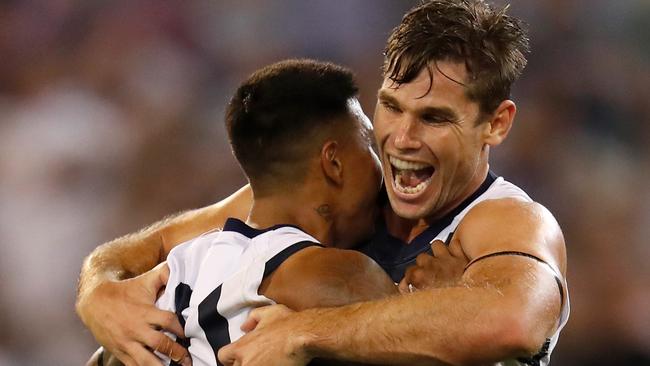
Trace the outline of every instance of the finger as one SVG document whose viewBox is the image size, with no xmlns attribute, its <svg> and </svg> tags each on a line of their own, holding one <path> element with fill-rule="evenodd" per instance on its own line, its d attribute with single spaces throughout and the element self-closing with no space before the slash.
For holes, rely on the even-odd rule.
<svg viewBox="0 0 650 366">
<path fill-rule="evenodd" d="M 138 364 L 133 359 L 129 357 L 124 360 L 119 360 L 119 357 L 118 360 L 125 366 L 138 366 Z M 117 364 L 116 362 L 109 360 L 109 365 L 113 365 Z"/>
<path fill-rule="evenodd" d="M 188 351 L 182 346 L 167 336 L 159 332 L 155 332 L 156 336 L 155 347 L 152 348 L 162 354 L 166 355 L 175 362 L 179 363 L 183 360 L 190 359 Z"/>
<path fill-rule="evenodd" d="M 274 306 L 264 306 L 252 310 L 249 315 L 248 319 L 256 321 L 258 324 L 269 315 L 271 314 L 274 309 Z"/>
<path fill-rule="evenodd" d="M 402 288 L 404 292 L 409 292 L 409 287 L 408 285 L 413 283 L 413 274 L 419 267 L 415 266 L 411 266 L 406 269 L 405 274 L 401 282 L 400 281 L 400 285 L 404 284 Z"/>
<path fill-rule="evenodd" d="M 460 244 L 460 241 L 456 240 L 452 240 L 448 247 L 450 252 L 454 257 L 461 258 L 468 260 L 468 259 Z"/>
<path fill-rule="evenodd" d="M 153 271 L 157 272 L 158 275 L 160 280 L 163 284 L 164 285 L 166 285 L 169 279 L 170 271 L 166 261 L 163 261 L 155 267 L 154 267 Z"/>
<path fill-rule="evenodd" d="M 267 324 L 267 323 L 272 322 L 276 319 L 280 318 L 287 315 L 293 311 L 287 307 L 280 304 L 276 304 L 257 308 L 250 312 L 249 317 L 257 322 L 256 328 L 261 328 Z"/>
<path fill-rule="evenodd" d="M 432 258 L 433 260 L 433 256 L 427 253 L 421 253 L 423 254 L 419 254 L 416 258 L 416 265 L 419 266 L 425 266 L 429 263 Z"/>
<path fill-rule="evenodd" d="M 176 314 L 172 312 L 160 310 L 152 306 L 150 310 L 147 314 L 147 322 L 155 328 L 158 329 L 163 329 L 168 331 L 174 334 L 179 337 L 184 338 L 184 330 L 180 323 Z"/>
<path fill-rule="evenodd" d="M 143 287 L 151 293 L 155 297 L 159 294 L 161 289 L 166 285 L 169 275 L 169 270 L 166 262 L 162 262 L 152 269 L 133 279 L 139 281 Z"/>
<path fill-rule="evenodd" d="M 445 244 L 441 241 L 437 240 L 437 241 L 433 242 L 431 246 L 431 247 L 434 257 L 439 258 L 447 257 L 451 255 L 450 254 Z"/>
<path fill-rule="evenodd" d="M 126 366 L 137 366 L 137 364 L 134 359 L 124 352 L 115 350 L 117 351 L 112 353 L 113 358 L 115 358 L 121 362 Z M 109 356 L 109 361 L 111 361 L 111 359 Z"/>
<path fill-rule="evenodd" d="M 406 277 L 404 277 L 400 282 L 398 286 L 400 293 L 404 294 L 409 292 L 408 283 L 406 279 Z"/>
<path fill-rule="evenodd" d="M 238 342 L 234 342 L 219 349 L 217 355 L 220 362 L 227 366 L 234 365 L 237 360 L 235 350 L 237 343 Z"/>
<path fill-rule="evenodd" d="M 409 283 L 412 287 L 409 287 L 409 291 L 412 291 L 413 289 L 424 288 L 426 287 L 426 277 L 425 279 L 426 273 L 420 268 L 414 268 L 414 269 L 411 274 Z"/>
<path fill-rule="evenodd" d="M 159 358 L 141 344 L 134 342 L 125 350 L 133 360 L 135 366 L 160 366 L 161 362 L 160 358 Z"/>
<path fill-rule="evenodd" d="M 257 327 L 258 323 L 258 319 L 249 316 L 246 321 L 242 324 L 240 328 L 243 332 L 247 333 L 253 330 Z"/>
</svg>

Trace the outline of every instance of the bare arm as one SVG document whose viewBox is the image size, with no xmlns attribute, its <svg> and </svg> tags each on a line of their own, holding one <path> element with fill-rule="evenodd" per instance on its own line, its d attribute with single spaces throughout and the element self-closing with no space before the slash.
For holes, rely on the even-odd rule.
<svg viewBox="0 0 650 366">
<path fill-rule="evenodd" d="M 381 299 L 399 293 L 397 287 L 383 269 L 370 258 L 356 251 L 331 248 L 310 247 L 302 250 L 290 257 L 262 282 L 259 291 L 280 305 L 263 307 L 253 310 L 247 322 L 242 325 L 242 330 L 249 331 L 258 326 L 257 314 L 272 313 L 275 318 L 280 319 L 292 312 L 288 309 L 299 310 L 346 305 L 362 301 Z M 320 365 L 362 365 L 354 362 L 341 362 L 328 358 L 309 357 L 303 352 L 290 355 L 294 360 L 301 364 L 313 361 L 309 364 Z M 273 361 L 265 351 L 256 354 L 255 364 L 266 365 Z M 234 360 L 224 361 L 220 353 L 219 359 L 227 364 L 232 364 Z"/>
<path fill-rule="evenodd" d="M 122 280 L 145 272 L 164 260 L 171 249 L 177 245 L 212 229 L 220 229 L 228 217 L 246 219 L 252 200 L 252 194 L 248 185 L 225 199 L 212 205 L 170 216 L 139 231 L 119 238 L 99 246 L 85 259 L 80 276 L 80 292 L 88 287 L 92 288 L 93 282 L 102 282 L 106 280 Z"/>
<path fill-rule="evenodd" d="M 294 310 L 301 310 L 318 307 L 326 307 L 339 306 L 364 301 L 380 299 L 392 295 L 398 294 L 397 287 L 383 269 L 370 258 L 356 251 L 331 248 L 310 247 L 302 250 L 290 257 L 268 277 L 263 281 L 260 292 L 273 300 Z"/>
<path fill-rule="evenodd" d="M 144 273 L 163 261 L 174 246 L 210 230 L 222 227 L 227 217 L 246 218 L 252 201 L 251 190 L 247 185 L 224 200 L 210 206 L 190 211 L 165 219 L 138 232 L 117 239 L 96 248 L 84 261 L 80 275 L 76 309 L 81 319 L 93 334 L 98 342 L 124 362 L 134 361 L 141 365 L 159 364 L 158 360 L 147 348 L 154 349 L 165 341 L 163 333 L 154 329 L 165 329 L 182 336 L 182 329 L 174 314 L 158 310 L 153 306 L 158 293 L 166 281 L 157 273 Z M 185 349 L 173 343 L 173 355 L 186 355 Z"/>
<path fill-rule="evenodd" d="M 284 317 L 281 322 L 260 322 L 263 327 L 248 334 L 233 345 L 224 348 L 220 355 L 233 359 L 246 360 L 256 343 L 269 337 L 282 340 L 274 357 L 289 364 L 302 365 L 301 358 L 291 358 L 286 355 L 300 355 L 308 360 L 315 356 L 365 362 L 395 364 L 481 364 L 532 355 L 540 349 L 546 337 L 550 336 L 556 328 L 560 314 L 561 297 L 553 274 L 544 264 L 528 257 L 516 255 L 501 255 L 480 260 L 469 267 L 463 275 L 462 286 L 436 288 L 383 300 L 359 303 L 336 308 L 307 310 Z M 563 277 L 565 265 L 564 242 L 558 225 L 549 213 L 540 205 L 511 200 L 500 200 L 477 205 L 464 219 L 455 236 L 470 261 L 488 254 L 507 251 L 517 251 L 531 254 L 558 268 Z M 242 365 L 256 365 L 253 361 Z M 266 352 L 273 348 L 267 345 Z"/>
</svg>

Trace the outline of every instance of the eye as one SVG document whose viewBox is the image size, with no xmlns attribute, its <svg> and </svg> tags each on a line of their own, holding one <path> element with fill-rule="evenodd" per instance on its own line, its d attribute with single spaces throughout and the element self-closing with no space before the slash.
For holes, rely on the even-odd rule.
<svg viewBox="0 0 650 366">
<path fill-rule="evenodd" d="M 388 102 L 384 101 L 382 101 L 381 104 L 385 109 L 393 113 L 400 113 L 401 111 L 401 110 L 392 104 Z"/>
<path fill-rule="evenodd" d="M 422 121 L 423 121 L 428 124 L 441 124 L 450 122 L 449 119 L 439 115 L 429 114 L 425 114 L 420 117 Z"/>
</svg>

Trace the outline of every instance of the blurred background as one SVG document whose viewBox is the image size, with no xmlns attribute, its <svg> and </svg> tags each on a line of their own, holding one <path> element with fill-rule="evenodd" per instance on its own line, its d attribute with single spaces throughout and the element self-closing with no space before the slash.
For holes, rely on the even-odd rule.
<svg viewBox="0 0 650 366">
<path fill-rule="evenodd" d="M 415 1 L 379 0 L 186 1 L 101 0 L 0 1 L 0 325 L 0 365 L 81 365 L 97 346 L 74 313 L 77 278 L 82 260 L 96 245 L 130 232 L 177 211 L 203 206 L 221 199 L 245 183 L 226 142 L 222 119 L 225 104 L 239 82 L 258 67 L 288 57 L 310 57 L 346 64 L 358 73 L 363 107 L 371 116 L 380 82 L 381 53 L 386 36 Z M 491 169 L 524 188 L 531 196 L 551 209 L 564 229 L 568 250 L 572 314 L 554 355 L 554 365 L 650 365 L 650 188 L 650 0 L 512 0 L 511 12 L 529 22 L 533 49 L 527 70 L 513 92 L 519 107 L 516 125 L 508 141 L 494 152 Z"/>
</svg>

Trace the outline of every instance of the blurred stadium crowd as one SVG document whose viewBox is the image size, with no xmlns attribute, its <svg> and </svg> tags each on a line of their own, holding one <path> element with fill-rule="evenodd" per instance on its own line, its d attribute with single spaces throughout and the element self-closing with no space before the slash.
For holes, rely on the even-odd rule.
<svg viewBox="0 0 650 366">
<path fill-rule="evenodd" d="M 230 153 L 221 123 L 224 106 L 238 82 L 258 67 L 287 57 L 310 57 L 340 62 L 358 72 L 363 107 L 371 116 L 380 80 L 381 51 L 388 32 L 415 1 L 375 0 L 180 1 L 128 0 L 101 1 L 49 0 L 0 1 L 0 325 L 0 365 L 80 365 L 97 346 L 74 313 L 76 281 L 82 258 L 100 243 L 132 231 L 176 211 L 202 206 L 224 197 L 245 182 Z M 508 141 L 493 154 L 492 169 L 525 189 L 554 212 L 565 232 L 568 251 L 572 314 L 555 353 L 553 365 L 605 365 L 650 363 L 650 183 L 650 0 L 512 0 L 512 11 L 530 24 L 533 48 L 528 67 L 513 96 L 519 108 L 516 126 Z"/>
</svg>

